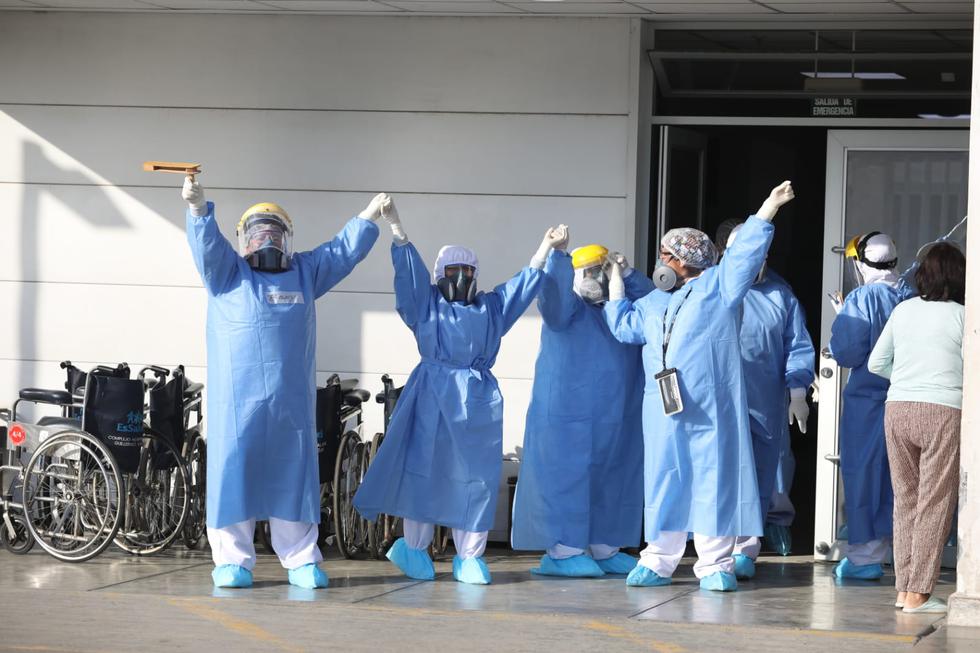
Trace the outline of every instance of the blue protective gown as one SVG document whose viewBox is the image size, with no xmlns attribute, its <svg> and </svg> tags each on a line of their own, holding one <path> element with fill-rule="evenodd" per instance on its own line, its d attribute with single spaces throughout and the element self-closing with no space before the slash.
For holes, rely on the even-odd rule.
<svg viewBox="0 0 980 653">
<path fill-rule="evenodd" d="M 319 483 L 315 426 L 315 301 L 345 277 L 367 255 L 378 236 L 378 227 L 368 220 L 353 218 L 338 236 L 314 250 L 293 254 L 290 270 L 275 273 L 253 270 L 222 235 L 214 218 L 214 204 L 209 202 L 207 215 L 199 218 L 187 213 L 187 235 L 192 254 L 208 294 L 207 347 L 207 526 L 220 528 L 249 519 L 265 520 L 272 516 L 283 520 L 313 523 L 320 521 Z"/>
<path fill-rule="evenodd" d="M 538 304 L 543 320 L 531 402 L 527 414 L 522 463 L 515 496 L 512 539 L 514 549 L 545 550 L 559 543 L 585 550 L 591 543 L 620 547 L 637 545 L 642 517 L 642 371 L 639 347 L 619 343 L 608 330 L 602 307 L 588 303 L 574 292 L 572 258 L 563 251 L 553 251 L 547 262 Z M 651 280 L 635 271 L 624 279 L 628 299 L 636 300 L 655 289 Z"/>
<path fill-rule="evenodd" d="M 381 513 L 473 532 L 489 531 L 493 523 L 502 465 L 502 396 L 492 371 L 502 338 L 537 296 L 543 271 L 528 267 L 490 292 L 480 292 L 470 305 L 447 302 L 430 279 L 428 269 L 413 244 L 392 245 L 396 310 L 415 336 L 422 360 L 408 379 L 393 412 L 384 441 L 355 496 L 354 505 L 362 516 L 372 521 Z"/>
<path fill-rule="evenodd" d="M 789 442 L 788 407 L 788 389 L 808 387 L 814 379 L 815 353 L 812 341 L 806 329 L 805 315 L 789 285 L 775 272 L 767 270 L 762 281 L 752 285 L 743 302 L 740 336 L 743 370 L 748 396 L 750 424 L 763 520 L 768 512 L 770 500 L 776 481 L 780 455 Z"/>
<path fill-rule="evenodd" d="M 858 544 L 889 537 L 892 533 L 893 494 L 886 450 L 884 427 L 884 410 L 889 381 L 868 371 L 866 365 L 867 359 L 894 308 L 906 298 L 907 290 L 879 282 L 854 288 L 847 296 L 840 312 L 833 323 L 829 347 L 834 358 L 840 366 L 850 368 L 850 374 L 844 391 L 839 431 L 840 468 L 843 479 L 846 518 L 849 544 Z"/>
<path fill-rule="evenodd" d="M 662 531 L 687 532 L 711 536 L 762 535 L 763 531 L 738 333 L 738 320 L 741 304 L 764 261 L 773 235 L 773 225 L 752 215 L 718 266 L 711 267 L 670 294 L 665 321 L 662 292 L 657 290 L 636 302 L 622 300 L 608 303 L 605 310 L 610 329 L 621 342 L 644 345 L 642 353 L 646 380 L 643 409 L 645 501 L 644 517 L 646 541 L 654 541 Z M 674 321 L 665 366 L 679 370 L 679 385 L 684 408 L 680 414 L 665 416 L 655 375 L 664 369 L 663 352 L 665 325 Z"/>
</svg>

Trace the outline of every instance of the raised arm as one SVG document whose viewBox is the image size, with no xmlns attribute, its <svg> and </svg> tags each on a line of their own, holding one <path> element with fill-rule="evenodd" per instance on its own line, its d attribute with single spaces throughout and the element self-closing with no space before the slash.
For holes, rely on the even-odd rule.
<svg viewBox="0 0 980 653">
<path fill-rule="evenodd" d="M 214 214 L 214 204 L 205 200 L 203 188 L 189 175 L 185 180 L 181 196 L 189 203 L 186 215 L 186 233 L 194 261 L 205 287 L 211 295 L 219 295 L 231 289 L 239 273 L 239 255 L 221 233 L 216 222 Z"/>
<path fill-rule="evenodd" d="M 727 249 L 719 267 L 720 290 L 723 301 L 730 308 L 738 307 L 762 267 L 772 240 L 774 230 L 771 222 L 780 207 L 794 198 L 794 192 L 788 180 L 773 189 L 758 211 L 745 222 L 733 243 Z"/>
<path fill-rule="evenodd" d="M 320 297 L 351 273 L 355 266 L 367 256 L 378 237 L 379 229 L 373 221 L 359 217 L 354 217 L 348 222 L 340 233 L 331 240 L 308 252 L 303 252 L 296 256 L 309 256 L 313 264 L 314 276 L 314 292 L 316 297 Z"/>
<path fill-rule="evenodd" d="M 614 338 L 623 344 L 642 345 L 647 343 L 644 331 L 645 315 L 640 306 L 627 299 L 611 299 L 605 306 L 603 310 L 607 325 Z"/>
<path fill-rule="evenodd" d="M 529 265 L 504 284 L 497 285 L 491 294 L 499 304 L 499 310 L 503 325 L 503 333 L 509 331 L 539 293 L 544 274 L 543 269 L 554 246 L 567 241 L 567 227 L 561 226 L 548 229 Z"/>
<path fill-rule="evenodd" d="M 538 304 L 539 310 L 546 325 L 553 330 L 563 330 L 569 325 L 577 310 L 582 302 L 573 290 L 574 273 L 571 262 L 571 258 L 566 252 L 556 249 L 551 252 L 544 267 L 540 293 L 538 297 Z"/>
<path fill-rule="evenodd" d="M 391 246 L 391 255 L 395 274 L 394 282 L 396 309 L 406 325 L 412 328 L 426 316 L 432 294 L 430 276 L 424 261 L 412 243 L 406 240 L 401 245 L 394 241 Z"/>
</svg>

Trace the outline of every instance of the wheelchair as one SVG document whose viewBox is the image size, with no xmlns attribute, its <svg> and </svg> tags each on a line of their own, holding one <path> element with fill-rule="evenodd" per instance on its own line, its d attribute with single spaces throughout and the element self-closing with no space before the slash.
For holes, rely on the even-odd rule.
<svg viewBox="0 0 980 653">
<path fill-rule="evenodd" d="M 380 514 L 374 523 L 368 523 L 369 546 L 376 559 L 384 559 L 386 553 L 398 536 L 400 518 L 392 515 Z M 394 382 L 389 375 L 385 374 L 382 377 L 383 391 L 375 396 L 376 402 L 383 405 L 384 432 L 376 433 L 372 440 L 367 462 L 367 466 L 373 460 L 382 444 L 394 409 L 403 387 L 395 387 Z M 432 543 L 429 548 L 430 555 L 434 558 L 442 556 L 446 552 L 452 531 L 440 525 L 435 525 Z"/>
<path fill-rule="evenodd" d="M 81 562 L 98 555 L 113 542 L 122 522 L 125 502 L 123 472 L 111 450 L 113 445 L 99 429 L 112 423 L 120 440 L 129 440 L 136 429 L 142 432 L 142 394 L 102 380 L 129 374 L 129 368 L 124 365 L 116 368 L 98 367 L 89 374 L 84 397 L 81 401 L 69 391 L 32 388 L 22 389 L 11 410 L 0 411 L 0 416 L 6 423 L 6 437 L 14 447 L 5 449 L 0 475 L 16 477 L 4 488 L 0 504 L 3 511 L 3 538 L 5 548 L 17 553 L 27 553 L 36 541 L 49 555 L 66 562 Z M 61 407 L 61 416 L 43 416 L 35 423 L 23 420 L 17 409 L 23 402 Z"/>
<path fill-rule="evenodd" d="M 361 518 L 353 506 L 353 498 L 369 465 L 370 443 L 362 439 L 363 423 L 362 404 L 371 397 L 368 391 L 357 387 L 358 379 L 342 379 L 332 374 L 323 388 L 318 388 L 316 410 L 318 459 L 320 472 L 321 538 L 325 545 L 332 540 L 345 559 L 371 553 L 367 521 Z M 328 532 L 332 525 L 333 533 Z"/>
<path fill-rule="evenodd" d="M 159 467 L 176 469 L 174 450 L 178 451 L 187 475 L 186 482 L 182 486 L 178 474 L 168 480 L 172 484 L 170 506 L 162 505 L 169 511 L 171 521 L 179 515 L 180 504 L 186 494 L 186 516 L 180 529 L 178 534 L 187 548 L 199 548 L 202 542 L 206 542 L 205 502 L 206 494 L 206 441 L 201 430 L 203 418 L 203 384 L 189 381 L 182 364 L 170 370 L 153 364 L 143 369 L 138 376 L 147 388 L 147 413 L 150 433 L 161 436 L 172 446 L 169 451 L 162 451 L 159 445 L 154 443 L 153 452 Z M 145 377 L 149 371 L 156 378 L 149 380 Z M 176 535 L 170 542 L 176 541 Z"/>
</svg>

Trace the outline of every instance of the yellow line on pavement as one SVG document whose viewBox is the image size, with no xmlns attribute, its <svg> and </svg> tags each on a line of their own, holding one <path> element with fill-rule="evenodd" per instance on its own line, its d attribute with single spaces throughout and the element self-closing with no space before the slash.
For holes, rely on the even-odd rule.
<svg viewBox="0 0 980 653">
<path fill-rule="evenodd" d="M 622 627 L 599 621 L 591 621 L 584 624 L 584 628 L 600 632 L 610 637 L 627 640 L 632 643 L 649 649 L 658 653 L 684 653 L 689 650 L 679 645 L 645 638 Z"/>
<path fill-rule="evenodd" d="M 291 653 L 302 653 L 306 650 L 296 646 L 277 637 L 268 631 L 253 623 L 234 616 L 205 604 L 201 600 L 187 599 L 168 599 L 167 603 L 206 620 L 212 621 L 237 634 L 255 641 L 263 642 L 277 649 Z"/>
</svg>

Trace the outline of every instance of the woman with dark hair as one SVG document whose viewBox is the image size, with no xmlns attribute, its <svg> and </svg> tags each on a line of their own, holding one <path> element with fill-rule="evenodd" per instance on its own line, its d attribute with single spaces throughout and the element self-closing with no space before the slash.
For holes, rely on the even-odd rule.
<svg viewBox="0 0 980 653">
<path fill-rule="evenodd" d="M 932 595 L 939 572 L 941 558 L 957 502 L 963 364 L 962 345 L 964 322 L 965 257 L 955 246 L 940 242 L 928 250 L 914 276 L 919 295 L 896 306 L 869 358 L 868 370 L 891 381 L 885 411 L 886 444 L 894 493 L 894 562 L 898 595 L 895 605 L 908 613 L 945 613 L 946 603 Z"/>
</svg>

